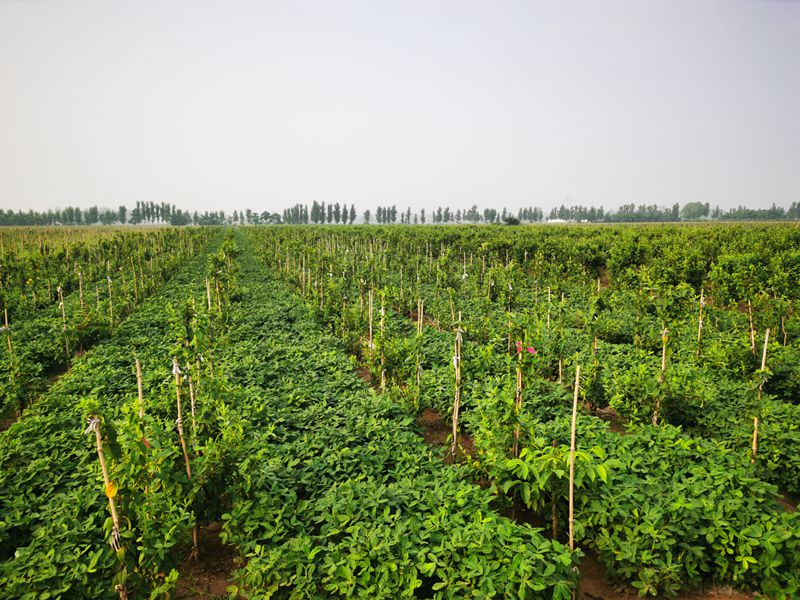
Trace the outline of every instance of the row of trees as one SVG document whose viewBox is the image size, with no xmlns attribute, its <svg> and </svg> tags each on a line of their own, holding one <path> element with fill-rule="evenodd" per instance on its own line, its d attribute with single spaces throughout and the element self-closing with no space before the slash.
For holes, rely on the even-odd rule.
<svg viewBox="0 0 800 600">
<path fill-rule="evenodd" d="M 96 224 L 111 225 L 117 223 L 126 224 L 127 208 L 121 205 L 117 210 L 101 209 L 95 206 L 85 209 L 74 207 L 67 207 L 63 209 L 51 210 L 39 212 L 31 210 L 26 211 L 0 210 L 0 226 L 61 225 L 92 225 Z"/>
<path fill-rule="evenodd" d="M 259 212 L 249 209 L 228 215 L 223 211 L 189 212 L 169 203 L 137 202 L 129 215 L 126 206 L 119 206 L 116 210 L 100 209 L 96 206 L 85 209 L 75 207 L 39 212 L 31 210 L 25 211 L 0 210 L 0 226 L 62 225 L 165 224 L 176 226 L 190 225 L 257 224 L 353 224 L 358 216 L 354 205 L 335 203 L 329 204 L 313 201 L 312 205 L 298 204 L 283 210 L 282 214 L 267 211 Z M 708 203 L 692 202 L 682 205 L 676 203 L 670 208 L 648 205 L 625 204 L 614 211 L 607 211 L 602 207 L 574 205 L 554 207 L 548 214 L 547 221 L 605 223 L 639 222 L 672 222 L 702 220 L 800 220 L 800 202 L 795 202 L 787 209 L 773 204 L 769 209 L 751 209 L 744 207 L 723 211 L 718 206 L 712 209 Z M 520 208 L 515 214 L 505 208 L 499 211 L 495 208 L 479 210 L 476 204 L 468 209 L 453 209 L 440 206 L 428 214 L 424 208 L 414 213 L 410 207 L 403 212 L 392 206 L 377 206 L 374 215 L 376 224 L 402 224 L 451 224 L 470 223 L 502 224 L 536 223 L 545 221 L 544 211 L 537 207 Z M 361 214 L 361 223 L 372 223 L 373 213 L 368 209 Z"/>
</svg>

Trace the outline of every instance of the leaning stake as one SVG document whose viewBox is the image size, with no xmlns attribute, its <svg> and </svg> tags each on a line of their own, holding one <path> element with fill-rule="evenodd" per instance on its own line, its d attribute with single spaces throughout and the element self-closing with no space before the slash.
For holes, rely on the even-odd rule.
<svg viewBox="0 0 800 600">
<path fill-rule="evenodd" d="M 93 432 L 95 434 L 96 446 L 103 477 L 105 494 L 108 500 L 113 524 L 111 544 L 113 551 L 118 552 L 122 549 L 120 531 L 120 522 L 116 507 L 115 498 L 117 491 L 116 484 L 110 480 L 102 446 L 102 439 L 100 431 L 101 418 L 96 415 L 88 419 L 88 426 L 84 433 L 87 435 Z M 119 584 L 114 588 L 119 594 L 121 600 L 127 600 L 127 590 L 124 584 Z"/>
<path fill-rule="evenodd" d="M 766 380 L 766 360 L 770 330 L 771 329 L 767 328 L 765 334 L 760 373 L 759 374 L 759 385 L 757 391 L 757 404 L 756 409 L 760 414 L 762 391 L 763 393 L 763 387 Z M 755 463 L 758 446 L 759 417 L 754 415 L 754 422 L 751 453 L 751 463 Z"/>
<path fill-rule="evenodd" d="M 183 427 L 182 416 L 181 387 L 181 371 L 177 359 L 173 358 L 173 373 L 175 377 L 177 407 L 178 417 L 176 422 L 180 443 L 184 458 L 186 471 L 188 479 L 191 483 L 192 477 L 190 463 L 185 440 Z M 195 521 L 192 534 L 193 538 L 193 547 L 191 557 L 196 560 L 199 556 L 198 537 L 197 525 Z"/>
</svg>

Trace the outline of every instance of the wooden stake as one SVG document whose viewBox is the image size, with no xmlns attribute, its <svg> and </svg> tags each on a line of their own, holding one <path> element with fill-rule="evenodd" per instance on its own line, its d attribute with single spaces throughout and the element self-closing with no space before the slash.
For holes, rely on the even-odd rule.
<svg viewBox="0 0 800 600">
<path fill-rule="evenodd" d="M 519 354 L 516 367 L 516 378 L 515 401 L 515 413 L 516 423 L 513 436 L 513 443 L 512 454 L 515 459 L 519 456 L 519 447 L 520 427 L 519 418 L 521 413 L 522 399 L 522 387 L 523 383 L 522 372 L 522 354 L 520 350 L 518 353 Z"/>
<path fill-rule="evenodd" d="M 766 329 L 761 364 L 762 378 L 759 384 L 757 394 L 757 405 L 756 410 L 760 412 L 761 399 L 763 388 L 763 372 L 766 368 L 766 359 L 770 329 Z M 751 452 L 751 463 L 755 463 L 758 447 L 758 443 L 759 417 L 754 415 L 753 419 L 754 423 L 753 432 Z"/>
<path fill-rule="evenodd" d="M 89 426 L 85 433 L 95 432 L 96 447 L 104 481 L 104 490 L 109 502 L 110 511 L 112 516 L 113 527 L 111 544 L 115 551 L 119 549 L 121 544 L 120 531 L 120 522 L 115 501 L 116 489 L 111 482 L 102 446 L 102 439 L 100 431 L 100 423 L 101 421 L 99 417 L 93 417 L 89 419 Z"/>
<path fill-rule="evenodd" d="M 120 522 L 115 501 L 117 490 L 116 485 L 110 480 L 102 446 L 102 440 L 100 432 L 100 417 L 93 417 L 89 419 L 89 425 L 85 433 L 95 432 L 96 447 L 104 481 L 104 491 L 109 503 L 113 526 L 111 544 L 113 550 L 117 552 L 121 549 Z M 128 596 L 125 584 L 119 584 L 114 587 L 119 595 L 121 600 L 127 600 Z"/>
<path fill-rule="evenodd" d="M 175 379 L 177 407 L 177 411 L 178 417 L 176 423 L 181 447 L 185 463 L 185 467 L 188 479 L 191 483 L 192 478 L 191 467 L 184 435 L 182 416 L 181 387 L 181 371 L 177 359 L 173 358 L 173 372 Z M 193 527 L 193 549 L 190 557 L 196 560 L 199 556 L 198 534 L 196 521 Z"/>
<path fill-rule="evenodd" d="M 386 389 L 385 351 L 385 316 L 384 295 L 382 292 L 381 297 L 380 320 L 380 340 L 381 344 L 380 353 L 380 364 L 381 368 L 380 375 L 380 384 L 381 392 L 384 393 Z"/>
<path fill-rule="evenodd" d="M 80 270 L 78 273 L 79 290 L 79 294 L 81 309 L 83 311 L 85 311 L 84 299 L 83 294 L 83 280 L 82 273 Z"/>
<path fill-rule="evenodd" d="M 763 373 L 766 368 L 766 360 L 770 330 L 769 328 L 766 328 L 762 356 L 761 368 L 762 374 L 762 378 L 759 383 L 757 395 L 758 404 L 757 409 L 760 413 L 760 404 L 763 388 L 764 382 L 763 377 Z"/>
<path fill-rule="evenodd" d="M 577 365 L 574 392 L 571 427 L 570 455 L 569 464 L 569 542 L 570 550 L 574 552 L 574 469 L 575 457 L 576 435 L 577 409 L 578 404 L 580 377 L 580 365 Z"/>
<path fill-rule="evenodd" d="M 107 275 L 107 280 L 109 299 L 109 317 L 111 326 L 113 329 L 114 319 L 113 307 L 112 288 L 112 280 L 110 276 L 111 275 Z"/>
<path fill-rule="evenodd" d="M 783 335 L 783 346 L 785 347 L 787 346 L 788 336 L 785 326 L 785 315 L 781 315 L 781 328 Z"/>
<path fill-rule="evenodd" d="M 13 371 L 14 363 L 14 357 L 12 344 L 11 331 L 9 326 L 8 313 L 7 308 L 4 308 L 4 320 L 6 337 L 9 354 L 9 358 L 11 370 Z"/>
<path fill-rule="evenodd" d="M 59 305 L 61 312 L 62 317 L 63 329 L 65 348 L 65 358 L 67 362 L 69 362 L 70 356 L 69 344 L 67 326 L 67 321 L 65 311 L 63 292 L 62 287 L 58 285 L 57 291 L 59 299 Z"/>
<path fill-rule="evenodd" d="M 190 374 L 188 377 L 190 396 L 190 407 L 192 423 L 192 438 L 194 443 L 196 444 L 196 440 L 197 426 L 196 421 L 195 398 L 195 390 L 193 380 Z"/>
<path fill-rule="evenodd" d="M 461 393 L 461 350 L 462 340 L 461 317 L 461 312 L 459 312 L 455 341 L 454 363 L 455 371 L 455 393 L 452 417 L 452 437 L 451 454 L 455 457 L 457 446 L 458 422 L 459 416 Z"/>
<path fill-rule="evenodd" d="M 143 387 L 141 366 L 140 362 L 138 358 L 136 358 L 135 361 L 137 381 L 137 385 L 139 408 L 139 419 L 143 418 L 144 412 Z"/>
<path fill-rule="evenodd" d="M 135 303 L 139 303 L 139 294 L 137 281 L 135 264 L 132 256 L 130 256 L 130 262 L 132 270 L 133 285 L 134 295 L 134 299 Z"/>
<path fill-rule="evenodd" d="M 702 341 L 703 319 L 703 309 L 705 305 L 704 296 L 704 291 L 705 290 L 701 289 L 701 293 L 699 307 L 698 325 L 697 342 L 697 357 L 701 356 L 702 350 Z"/>
<path fill-rule="evenodd" d="M 369 333 L 368 344 L 369 356 L 372 357 L 374 353 L 373 328 L 373 311 L 374 291 L 371 287 L 368 292 L 368 311 Z"/>
<path fill-rule="evenodd" d="M 416 402 L 418 408 L 421 395 L 421 376 L 422 372 L 421 361 L 421 349 L 422 341 L 421 337 L 423 332 L 424 306 L 424 301 L 418 298 L 417 342 L 416 345 Z"/>
<path fill-rule="evenodd" d="M 753 321 L 753 317 L 751 301 L 748 299 L 748 310 L 750 331 L 751 349 L 752 353 L 755 355 L 756 351 L 755 336 L 755 331 Z"/>
</svg>

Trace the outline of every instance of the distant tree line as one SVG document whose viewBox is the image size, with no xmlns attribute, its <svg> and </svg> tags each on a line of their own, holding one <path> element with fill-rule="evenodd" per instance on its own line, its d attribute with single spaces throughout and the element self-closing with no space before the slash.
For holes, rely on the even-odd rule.
<svg viewBox="0 0 800 600">
<path fill-rule="evenodd" d="M 453 211 L 450 207 L 440 206 L 428 213 L 423 209 L 413 213 L 410 207 L 399 211 L 396 205 L 376 207 L 374 213 L 368 209 L 363 211 L 360 222 L 370 224 L 374 215 L 375 223 L 384 225 L 393 224 L 510 224 L 552 222 L 620 223 L 641 222 L 672 222 L 706 220 L 800 220 L 800 202 L 795 202 L 787 209 L 774 204 L 768 209 L 752 209 L 744 207 L 723 211 L 718 206 L 712 209 L 709 203 L 690 202 L 681 206 L 678 202 L 667 208 L 651 205 L 624 204 L 614 211 L 607 211 L 602 207 L 574 205 L 553 207 L 547 215 L 538 207 L 519 208 L 515 213 L 506 209 L 487 208 L 480 210 L 477 205 Z M 74 207 L 39 212 L 31 210 L 25 211 L 0 210 L 0 226 L 63 225 L 84 225 L 145 224 L 183 226 L 266 224 L 351 224 L 356 222 L 357 212 L 354 204 L 314 202 L 310 205 L 298 203 L 280 213 L 264 211 L 260 213 L 251 209 L 235 210 L 229 216 L 223 211 L 192 212 L 177 208 L 174 204 L 138 201 L 131 211 L 120 205 L 116 210 L 100 209 L 96 206 L 85 209 Z"/>
</svg>

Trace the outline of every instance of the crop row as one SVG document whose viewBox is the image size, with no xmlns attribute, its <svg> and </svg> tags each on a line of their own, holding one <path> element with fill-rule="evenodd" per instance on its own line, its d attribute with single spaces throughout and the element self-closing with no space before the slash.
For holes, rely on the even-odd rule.
<svg viewBox="0 0 800 600">
<path fill-rule="evenodd" d="M 556 523 L 564 523 L 568 395 L 559 384 L 571 381 L 577 364 L 583 365 L 582 396 L 589 410 L 610 405 L 632 422 L 624 438 L 587 413 L 579 419 L 578 536 L 582 543 L 597 550 L 611 573 L 634 583 L 645 594 L 670 594 L 709 579 L 760 589 L 773 597 L 790 597 L 797 592 L 798 517 L 784 513 L 771 496 L 778 490 L 764 480 L 772 480 L 791 492 L 800 489 L 796 396 L 797 340 L 793 299 L 779 302 L 765 296 L 743 311 L 740 304 L 724 305 L 719 264 L 731 263 L 739 242 L 732 236 L 698 276 L 704 297 L 702 303 L 687 282 L 641 284 L 663 265 L 648 262 L 612 272 L 612 287 L 569 275 L 573 260 L 594 260 L 569 251 L 562 262 L 538 261 L 541 245 L 524 249 L 507 239 L 521 264 L 503 258 L 503 250 L 481 251 L 497 241 L 491 233 L 483 243 L 474 231 L 447 230 L 427 242 L 383 238 L 381 232 L 335 232 L 310 228 L 297 231 L 255 230 L 251 232 L 265 259 L 294 283 L 298 291 L 372 371 L 388 395 L 418 407 L 428 405 L 450 414 L 454 397 L 461 396 L 462 423 L 474 437 L 476 476 L 489 476 L 499 495 L 510 494 Z M 791 263 L 790 231 L 765 229 L 745 236 L 776 252 L 772 259 Z M 774 336 L 766 345 L 773 370 L 759 366 L 761 334 L 769 326 Z M 688 436 L 665 422 L 675 422 L 700 437 Z M 766 275 L 776 282 L 787 275 L 781 270 Z M 759 417 L 760 437 L 755 437 L 752 416 Z M 615 263 L 598 263 L 598 273 Z"/>
<path fill-rule="evenodd" d="M 219 275 L 207 253 L 202 253 L 176 272 L 174 276 L 118 326 L 113 336 L 96 344 L 0 438 L 0 596 L 6 598 L 115 598 L 115 585 L 126 586 L 143 597 L 173 587 L 178 574 L 172 570 L 178 559 L 171 550 L 184 538 L 192 520 L 192 485 L 181 468 L 181 453 L 175 434 L 175 389 L 172 378 L 172 357 L 180 357 L 185 370 L 196 369 L 193 393 L 197 406 L 196 424 L 215 408 L 209 399 L 216 385 L 210 375 L 199 382 L 201 374 L 210 374 L 213 364 L 210 359 L 201 366 L 186 364 L 184 349 L 206 343 L 215 323 L 222 322 L 216 303 L 201 303 L 191 315 L 185 303 L 192 294 L 205 300 L 205 277 Z M 96 418 L 103 443 L 97 449 L 86 420 Z M 112 481 L 104 487 L 97 453 L 104 455 Z M 138 400 L 135 362 L 138 358 L 142 368 L 143 401 Z M 109 516 L 108 502 L 114 500 L 121 516 L 118 525 Z M 191 338 L 186 336 L 187 314 L 189 326 L 195 324 Z M 211 432 L 205 449 L 215 442 Z M 203 435 L 198 425 L 191 436 Z M 116 536 L 115 549 L 107 541 Z M 202 462 L 195 469 L 202 475 Z"/>
<path fill-rule="evenodd" d="M 248 244 L 228 237 L 217 249 L 194 260 L 130 315 L 110 339 L 94 346 L 23 418 L 0 437 L 0 570 L 2 598 L 162 597 L 174 589 L 183 552 L 204 552 L 192 535 L 199 523 L 223 519 L 225 539 L 245 558 L 231 593 L 249 598 L 404 597 L 516 596 L 526 598 L 569 597 L 574 586 L 573 555 L 560 542 L 548 540 L 538 531 L 498 516 L 489 506 L 492 494 L 464 481 L 462 474 L 441 464 L 413 430 L 413 415 L 387 398 L 378 397 L 354 374 L 352 362 L 303 305 L 253 257 Z M 142 365 L 142 398 L 136 397 L 135 357 Z M 204 275 L 212 276 L 218 295 L 208 294 Z"/>
<path fill-rule="evenodd" d="M 107 250 L 96 255 L 90 254 L 82 268 L 93 268 L 102 274 L 102 280 L 81 279 L 78 287 L 69 293 L 68 280 L 55 279 L 52 286 L 58 302 L 7 322 L 3 331 L 3 343 L 0 349 L 0 413 L 20 412 L 45 385 L 44 376 L 65 368 L 75 356 L 99 340 L 109 336 L 130 311 L 169 278 L 176 268 L 207 244 L 211 230 L 190 230 L 170 233 L 159 231 L 144 233 L 117 234 L 109 239 L 99 237 L 99 248 L 104 248 L 106 243 L 115 244 L 116 254 Z M 93 262 L 111 254 L 123 261 L 124 269 L 112 270 L 109 262 L 97 264 Z M 80 242 L 71 247 L 73 259 L 83 247 Z M 57 258 L 44 253 L 49 258 L 46 264 L 57 263 Z M 9 287 L 7 281 L 4 290 L 8 297 Z M 72 271 L 58 275 L 68 276 Z"/>
</svg>

